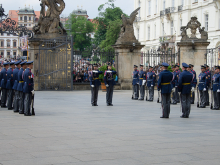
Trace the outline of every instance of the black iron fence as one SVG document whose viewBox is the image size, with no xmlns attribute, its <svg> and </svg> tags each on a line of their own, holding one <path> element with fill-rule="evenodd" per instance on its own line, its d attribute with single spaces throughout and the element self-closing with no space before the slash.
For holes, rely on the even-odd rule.
<svg viewBox="0 0 220 165">
<path fill-rule="evenodd" d="M 141 57 L 141 63 L 145 65 L 146 67 L 151 66 L 156 66 L 162 64 L 164 62 L 165 62 L 171 65 L 178 63 L 180 63 L 180 51 L 179 51 L 175 53 L 171 51 L 173 50 L 169 51 L 163 51 L 151 50 L 150 52 L 150 50 L 146 52 L 142 52 Z"/>
<path fill-rule="evenodd" d="M 103 71 L 107 69 L 107 67 L 106 65 L 110 62 L 116 70 L 117 72 L 118 68 L 118 53 L 117 53 L 114 51 L 106 51 L 98 49 L 88 49 L 90 50 L 80 51 L 73 51 L 73 69 L 72 73 L 73 79 L 73 83 L 88 83 L 89 81 L 89 77 L 88 72 L 92 70 L 93 70 L 92 65 L 96 63 L 97 64 L 98 64 L 100 70 L 104 70 Z"/>
</svg>

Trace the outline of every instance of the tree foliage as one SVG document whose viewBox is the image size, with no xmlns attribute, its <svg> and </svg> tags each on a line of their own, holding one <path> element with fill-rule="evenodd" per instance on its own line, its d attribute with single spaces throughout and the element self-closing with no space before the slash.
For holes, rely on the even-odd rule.
<svg viewBox="0 0 220 165">
<path fill-rule="evenodd" d="M 90 47 L 92 43 L 91 40 L 90 33 L 94 32 L 94 24 L 91 22 L 87 20 L 88 19 L 82 16 L 77 16 L 73 14 L 70 14 L 69 18 L 65 26 L 67 30 L 68 28 L 69 30 L 69 35 L 72 35 L 74 39 L 74 49 L 79 49 L 81 51 L 85 49 L 83 48 Z"/>
</svg>

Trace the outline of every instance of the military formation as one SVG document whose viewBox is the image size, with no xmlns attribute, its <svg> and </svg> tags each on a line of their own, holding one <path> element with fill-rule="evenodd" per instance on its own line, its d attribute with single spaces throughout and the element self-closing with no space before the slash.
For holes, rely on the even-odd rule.
<svg viewBox="0 0 220 165">
<path fill-rule="evenodd" d="M 143 65 L 140 65 L 140 71 L 138 70 L 138 66 L 134 64 L 134 70 L 132 76 L 133 79 L 132 84 L 133 88 L 132 95 L 132 100 L 138 100 L 142 101 L 144 100 L 153 102 L 154 98 L 154 92 L 156 81 L 157 81 L 158 98 L 157 102 L 159 103 L 161 99 L 162 114 L 161 118 L 169 118 L 170 112 L 170 105 L 180 103 L 182 112 L 181 118 L 189 118 L 191 108 L 191 104 L 194 104 L 195 100 L 195 93 L 197 88 L 197 94 L 198 98 L 197 105 L 198 108 L 206 108 L 206 106 L 210 106 L 209 97 L 209 92 L 211 89 L 211 110 L 220 110 L 220 67 L 215 65 L 215 71 L 213 76 L 209 68 L 209 66 L 205 64 L 201 66 L 201 72 L 197 78 L 196 73 L 193 68 L 195 66 L 191 64 L 182 63 L 182 68 L 177 64 L 171 66 L 172 72 L 168 70 L 169 64 L 163 62 L 160 68 L 161 72 L 157 75 L 154 71 L 154 67 L 150 66 L 147 72 L 143 70 Z M 146 100 L 145 98 L 146 93 Z"/>
<path fill-rule="evenodd" d="M 31 71 L 32 68 L 33 70 L 33 61 L 25 62 L 27 61 L 18 61 L 14 62 L 7 62 L 3 63 L 3 68 L 1 72 L 0 73 L 0 78 L 1 100 L 1 108 L 8 108 L 8 110 L 13 110 L 15 113 L 24 114 L 24 116 L 28 116 L 35 115 L 33 107 L 34 99 L 34 76 Z M 31 110 L 31 104 L 32 106 L 32 113 Z"/>
</svg>

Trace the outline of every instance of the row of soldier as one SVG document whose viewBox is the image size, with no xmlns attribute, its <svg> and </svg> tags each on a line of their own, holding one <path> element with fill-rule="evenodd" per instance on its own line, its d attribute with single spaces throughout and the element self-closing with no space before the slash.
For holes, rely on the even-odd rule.
<svg viewBox="0 0 220 165">
<path fill-rule="evenodd" d="M 179 65 L 175 65 L 171 66 L 172 72 L 168 71 L 168 63 L 163 63 L 161 67 L 162 72 L 157 76 L 159 76 L 158 83 L 158 90 L 162 92 L 158 94 L 158 103 L 161 94 L 162 99 L 161 104 L 162 102 L 162 110 L 167 109 L 168 105 L 163 100 L 167 101 L 167 97 L 172 97 L 169 100 L 169 104 L 175 104 L 180 103 L 181 99 L 181 104 L 183 115 L 180 117 L 189 118 L 190 108 L 191 108 L 190 104 L 194 104 L 195 96 L 195 91 L 197 84 L 196 72 L 193 69 L 194 66 L 191 64 L 188 65 L 184 62 L 182 68 L 183 72 L 180 72 Z M 212 84 L 211 89 L 213 92 L 212 96 L 214 97 L 214 106 L 213 110 L 219 110 L 220 88 L 220 79 L 219 66 L 215 66 L 215 74 L 212 78 L 208 65 L 204 64 L 201 68 L 201 72 L 199 76 L 198 75 L 199 81 L 197 90 L 198 98 L 200 98 L 197 103 L 197 107 L 204 108 L 209 105 L 209 95 L 208 91 L 211 83 Z M 133 76 L 132 74 L 133 79 L 132 83 L 133 87 L 132 100 L 144 100 L 145 94 L 145 85 L 147 89 L 146 95 L 150 94 L 149 95 L 149 100 L 147 95 L 146 97 L 146 101 L 153 101 L 154 97 L 154 90 L 156 79 L 156 75 L 154 71 L 152 66 L 149 66 L 149 72 L 145 72 L 143 69 L 143 65 L 140 65 L 140 72 L 137 68 L 139 67 L 135 64 L 134 67 Z M 160 84 L 162 80 L 159 79 L 163 76 L 163 81 L 170 77 L 170 81 L 164 82 Z M 163 112 L 163 116 L 166 118 L 170 118 L 167 112 L 165 116 Z M 163 93 L 170 94 L 170 96 L 168 95 L 163 97 Z M 189 102 L 185 100 L 189 98 Z M 139 95 L 139 88 L 140 90 L 140 98 Z M 180 79 L 181 76 L 185 78 Z M 189 78 L 189 77 L 193 76 L 190 80 Z M 183 76 L 188 75 L 188 77 Z M 188 82 L 183 82 L 187 80 Z M 184 96 L 187 94 L 187 97 Z M 189 103 L 189 105 L 185 103 Z M 168 112 L 171 110 L 167 110 Z"/>
<path fill-rule="evenodd" d="M 34 92 L 34 83 L 33 79 L 34 77 L 31 71 L 32 68 L 33 70 L 33 61 L 25 62 L 19 61 L 15 61 L 17 62 L 7 62 L 3 63 L 4 67 L 0 73 L 0 79 L 1 101 L 1 108 L 8 108 L 8 110 L 14 110 L 14 112 L 19 112 L 19 114 L 24 114 L 24 116 L 28 116 L 35 115 L 33 110 Z M 32 104 L 32 115 L 30 111 L 31 107 L 31 102 Z"/>
</svg>

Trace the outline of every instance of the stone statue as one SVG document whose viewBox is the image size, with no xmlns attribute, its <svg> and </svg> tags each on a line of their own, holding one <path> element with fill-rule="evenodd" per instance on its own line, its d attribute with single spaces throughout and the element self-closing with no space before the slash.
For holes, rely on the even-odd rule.
<svg viewBox="0 0 220 165">
<path fill-rule="evenodd" d="M 187 31 L 185 30 L 187 30 L 186 26 L 182 26 L 181 29 L 182 32 L 181 35 L 182 36 L 181 41 L 185 41 L 189 39 L 188 34 L 187 36 Z"/>
<path fill-rule="evenodd" d="M 64 9 L 65 8 L 65 4 L 63 0 L 41 0 L 41 7 L 40 16 L 38 21 L 38 25 L 34 26 L 33 29 L 34 33 L 36 34 L 55 33 L 59 33 L 63 34 L 66 33 L 65 29 L 64 29 L 62 24 L 60 21 L 60 15 Z M 48 7 L 47 12 L 46 10 L 46 6 Z"/>
<path fill-rule="evenodd" d="M 206 32 L 204 27 L 201 29 L 200 27 L 199 31 L 201 35 L 201 39 L 204 40 L 208 40 L 208 33 Z"/>
<path fill-rule="evenodd" d="M 132 43 L 140 44 L 136 38 L 135 38 L 134 34 L 133 23 L 135 20 L 139 10 L 140 10 L 140 7 L 138 8 L 130 14 L 130 18 L 128 18 L 124 15 L 122 15 L 122 20 L 123 24 L 121 25 L 121 29 L 118 40 L 117 39 L 116 45 L 121 44 L 134 44 Z"/>
<path fill-rule="evenodd" d="M 190 28 L 191 29 L 191 33 L 192 33 L 190 38 L 195 39 L 193 38 L 198 38 L 196 36 L 196 32 L 197 28 L 200 28 L 201 24 L 197 19 L 197 17 L 191 17 L 191 19 L 188 23 L 187 25 L 187 29 Z"/>
</svg>

